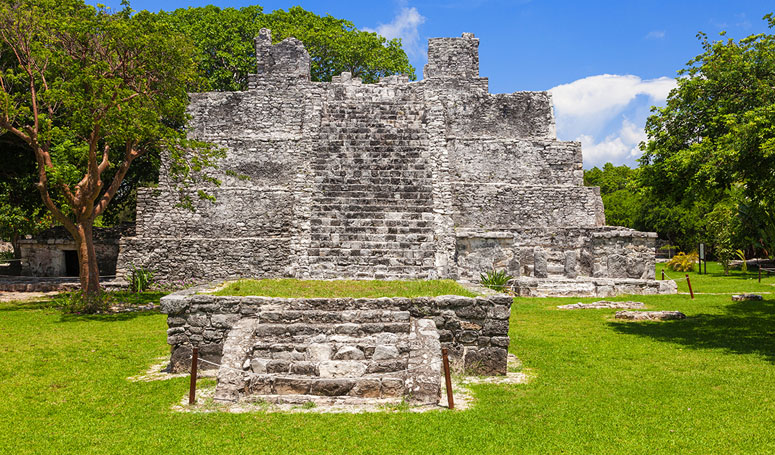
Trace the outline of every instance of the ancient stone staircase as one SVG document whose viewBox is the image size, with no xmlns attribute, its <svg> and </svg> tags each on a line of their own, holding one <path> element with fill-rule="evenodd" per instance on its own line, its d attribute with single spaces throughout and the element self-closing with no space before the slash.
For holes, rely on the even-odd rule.
<svg viewBox="0 0 775 455">
<path fill-rule="evenodd" d="M 340 396 L 364 398 L 398 398 L 411 395 L 415 401 L 429 402 L 438 394 L 440 347 L 434 322 L 429 319 L 413 320 L 407 311 L 365 309 L 361 310 L 345 310 L 324 305 L 289 309 L 280 305 L 263 307 L 254 318 L 244 319 L 232 329 L 225 343 L 215 399 L 225 401 L 233 401 L 246 396 L 253 400 L 279 395 Z"/>
<path fill-rule="evenodd" d="M 434 264 L 432 197 L 432 177 L 424 151 L 426 140 L 422 129 L 423 113 L 420 105 L 407 100 L 388 102 L 345 103 L 332 106 L 323 115 L 320 137 L 331 138 L 316 145 L 313 166 L 316 189 L 311 214 L 311 246 L 309 254 L 310 269 L 313 275 L 326 277 L 349 276 L 360 278 L 388 278 L 398 276 L 427 277 Z"/>
</svg>

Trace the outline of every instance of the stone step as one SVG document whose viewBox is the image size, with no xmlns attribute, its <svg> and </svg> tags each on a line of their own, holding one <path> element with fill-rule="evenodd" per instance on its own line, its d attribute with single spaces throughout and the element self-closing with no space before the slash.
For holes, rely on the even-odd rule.
<svg viewBox="0 0 775 455">
<path fill-rule="evenodd" d="M 338 234 L 340 240 L 367 240 L 360 236 L 372 236 L 379 235 L 387 242 L 402 241 L 408 240 L 413 242 L 415 238 L 427 236 L 432 233 L 432 230 L 423 228 L 430 226 L 416 227 L 393 227 L 389 228 L 385 226 L 348 226 L 338 225 L 334 226 L 320 225 L 312 225 L 310 229 L 312 234 L 327 235 Z M 416 232 L 419 230 L 423 232 Z"/>
<path fill-rule="evenodd" d="M 408 353 L 391 359 L 358 358 L 354 359 L 338 359 L 318 361 L 302 360 L 298 358 L 284 359 L 280 358 L 269 358 L 257 356 L 251 358 L 249 370 L 255 374 L 273 374 L 305 376 L 312 378 L 356 377 L 382 375 L 401 372 L 407 369 L 408 363 Z"/>
<path fill-rule="evenodd" d="M 387 221 L 392 221 L 394 225 L 400 225 L 405 219 L 422 219 L 422 213 L 432 213 L 432 206 L 429 202 L 427 206 L 407 205 L 401 205 L 401 211 L 395 210 L 398 205 L 363 205 L 359 206 L 355 204 L 349 203 L 347 204 L 314 204 L 312 208 L 312 217 L 322 217 L 336 214 L 347 219 L 369 219 L 374 220 L 387 218 Z M 388 216 L 389 212 L 394 215 Z"/>
<path fill-rule="evenodd" d="M 279 310 L 270 310 L 262 311 L 258 313 L 260 324 L 269 324 L 306 323 L 308 324 L 325 323 L 379 322 L 407 322 L 410 318 L 409 311 L 376 310 L 361 310 L 339 311 L 313 310 L 293 310 L 281 309 Z"/>
<path fill-rule="evenodd" d="M 420 176 L 376 176 L 354 172 L 344 173 L 349 171 L 348 167 L 340 170 L 336 169 L 328 169 L 329 174 L 316 176 L 314 182 L 318 184 L 335 185 L 339 185 L 344 188 L 348 186 L 367 186 L 370 188 L 383 187 L 388 189 L 402 185 L 421 185 L 431 187 L 432 183 L 430 177 Z M 404 171 L 407 172 L 421 172 L 419 171 Z"/>
<path fill-rule="evenodd" d="M 385 322 L 365 323 L 357 324 L 353 323 L 329 324 L 320 323 L 314 324 L 297 323 L 283 324 L 260 324 L 256 329 L 255 335 L 260 338 L 265 337 L 277 337 L 277 339 L 303 335 L 307 336 L 339 334 L 361 336 L 368 334 L 374 334 L 382 332 L 401 333 L 408 333 L 410 328 L 409 321 L 405 322 Z"/>
<path fill-rule="evenodd" d="M 400 254 L 387 250 L 377 253 L 370 251 L 367 257 L 364 252 L 358 253 L 346 250 L 340 253 L 330 251 L 327 256 L 317 256 L 310 254 L 309 259 L 310 266 L 316 269 L 328 269 L 332 267 L 352 268 L 352 271 L 358 271 L 357 277 L 370 277 L 373 275 L 364 275 L 360 273 L 368 273 L 368 268 L 374 268 L 373 274 L 400 274 L 401 267 L 407 269 L 407 273 L 411 273 L 413 268 L 419 270 L 434 266 L 434 256 L 430 254 L 405 252 Z"/>
<path fill-rule="evenodd" d="M 316 261 L 310 264 L 310 270 L 322 279 L 336 279 L 341 277 L 342 273 L 346 272 L 348 276 L 354 279 L 370 280 L 381 279 L 434 279 L 438 277 L 434 265 L 434 261 L 431 259 L 421 264 L 408 264 L 395 261 L 395 265 L 352 264 L 331 262 Z"/>
<path fill-rule="evenodd" d="M 409 349 L 409 341 L 388 345 L 374 345 L 339 343 L 315 343 L 306 346 L 302 343 L 278 343 L 274 340 L 259 338 L 254 345 L 251 358 L 255 361 L 251 367 L 253 372 L 260 373 L 276 373 L 275 369 L 279 368 L 281 372 L 299 374 L 319 375 L 316 369 L 319 362 L 334 361 L 357 360 L 366 362 L 371 361 L 376 362 L 371 368 L 372 372 L 391 368 L 400 359 L 403 363 L 408 359 Z M 291 362 L 292 365 L 281 364 L 273 361 Z M 400 365 L 396 366 L 396 370 L 401 369 Z M 267 365 L 271 360 L 275 363 Z"/>
<path fill-rule="evenodd" d="M 435 251 L 433 245 L 429 242 L 416 242 L 412 243 L 406 242 L 396 243 L 368 242 L 357 241 L 343 242 L 335 242 L 313 239 L 308 250 L 308 257 L 332 257 L 336 256 L 359 257 L 368 258 L 383 255 L 387 255 L 387 257 L 413 259 L 434 257 Z"/>
<path fill-rule="evenodd" d="M 363 168 L 350 168 L 352 172 L 358 171 L 364 173 L 369 169 L 367 165 L 378 166 L 376 170 L 395 169 L 411 169 L 417 165 L 423 165 L 420 170 L 429 168 L 429 162 L 423 151 L 428 145 L 420 141 L 401 143 L 390 143 L 386 145 L 385 142 L 376 143 L 372 141 L 351 141 L 340 144 L 320 146 L 312 150 L 313 155 L 310 166 L 314 169 L 344 168 L 347 163 L 359 163 Z"/>
<path fill-rule="evenodd" d="M 423 193 L 432 191 L 431 185 L 411 181 L 387 184 L 353 183 L 344 183 L 336 182 L 318 181 L 316 183 L 320 190 L 328 194 L 333 191 L 340 191 L 352 194 L 355 192 L 365 192 L 369 194 L 377 194 L 387 192 L 396 192 L 400 193 L 409 192 L 418 192 Z"/>
<path fill-rule="evenodd" d="M 427 169 L 413 169 L 408 168 L 398 169 L 383 169 L 379 168 L 371 169 L 355 168 L 352 163 L 344 162 L 337 160 L 329 165 L 321 169 L 324 173 L 325 177 L 337 181 L 334 179 L 353 179 L 353 181 L 349 182 L 345 180 L 342 183 L 360 183 L 362 179 L 375 184 L 390 184 L 392 179 L 404 179 L 412 181 L 418 181 L 429 184 L 432 177 L 431 171 Z"/>
<path fill-rule="evenodd" d="M 422 233 L 422 228 L 429 227 L 427 223 L 434 220 L 434 214 L 429 212 L 418 212 L 406 213 L 388 212 L 387 217 L 392 219 L 355 219 L 333 218 L 329 216 L 332 214 L 319 214 L 310 218 L 310 222 L 313 229 L 322 229 L 327 227 L 334 228 L 342 228 L 344 227 L 354 229 L 350 232 L 362 232 L 360 229 L 374 230 L 379 233 L 399 234 Z M 388 226 L 385 222 L 392 223 Z M 323 230 L 320 232 L 327 232 Z"/>
<path fill-rule="evenodd" d="M 319 354 L 325 345 L 329 347 L 329 355 L 322 360 L 327 360 L 342 347 L 347 346 L 355 347 L 362 351 L 366 358 L 371 358 L 377 346 L 386 346 L 390 345 L 396 347 L 396 354 L 388 357 L 385 353 L 392 350 L 379 349 L 378 360 L 382 360 L 395 357 L 399 354 L 406 354 L 410 348 L 407 334 L 398 334 L 387 332 L 360 337 L 356 336 L 338 335 L 322 336 L 313 337 L 312 343 L 308 337 L 304 340 L 298 339 L 280 343 L 272 339 L 256 339 L 251 348 L 256 355 L 268 359 L 303 360 L 321 360 L 320 355 L 313 358 L 306 358 L 309 346 L 315 346 Z M 294 353 L 305 355 L 304 359 Z M 282 353 L 277 355 L 274 353 Z"/>
<path fill-rule="evenodd" d="M 311 240 L 316 243 L 316 248 L 344 248 L 353 250 L 390 249 L 414 249 L 420 245 L 433 241 L 433 234 L 430 229 L 424 234 L 406 234 L 402 235 L 374 233 L 348 233 L 347 228 L 340 228 L 336 229 L 330 229 L 323 231 L 316 229 L 311 233 Z"/>
<path fill-rule="evenodd" d="M 352 396 L 381 398 L 379 397 L 398 397 L 405 394 L 404 378 L 398 377 L 351 378 L 347 377 L 331 378 L 321 378 L 304 376 L 276 375 L 266 374 L 268 375 L 252 375 L 246 384 L 246 388 L 249 394 L 282 395 Z"/>
<path fill-rule="evenodd" d="M 349 212 L 340 210 L 324 212 L 317 207 L 313 207 L 313 212 L 310 217 L 312 225 L 320 225 L 339 226 L 343 225 L 356 226 L 385 226 L 414 228 L 427 227 L 424 223 L 428 223 L 434 219 L 434 214 L 430 211 L 419 211 L 409 212 L 390 210 L 379 211 L 359 212 L 357 218 L 344 218 L 345 214 L 349 214 Z"/>
</svg>

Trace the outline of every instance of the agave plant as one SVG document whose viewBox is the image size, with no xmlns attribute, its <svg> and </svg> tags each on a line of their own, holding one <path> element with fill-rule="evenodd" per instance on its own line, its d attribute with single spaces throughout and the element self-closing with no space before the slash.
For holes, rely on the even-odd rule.
<svg viewBox="0 0 775 455">
<path fill-rule="evenodd" d="M 486 273 L 480 273 L 480 283 L 485 287 L 499 291 L 503 291 L 506 285 L 513 277 L 507 274 L 506 270 L 497 270 L 494 268 Z"/>
</svg>

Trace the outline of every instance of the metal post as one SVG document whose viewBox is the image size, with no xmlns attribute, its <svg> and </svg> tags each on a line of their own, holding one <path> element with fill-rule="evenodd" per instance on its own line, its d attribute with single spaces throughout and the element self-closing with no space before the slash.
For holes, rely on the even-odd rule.
<svg viewBox="0 0 775 455">
<path fill-rule="evenodd" d="M 190 381 L 189 401 L 189 405 L 195 404 L 196 386 L 197 373 L 198 359 L 198 348 L 194 346 L 192 356 L 191 372 Z"/>
<path fill-rule="evenodd" d="M 690 279 L 688 274 L 686 274 L 686 278 L 688 286 L 690 291 L 691 299 L 694 299 L 694 295 L 691 284 Z"/>
<path fill-rule="evenodd" d="M 448 348 L 442 348 L 443 363 L 446 385 L 446 392 L 448 400 L 448 405 L 449 409 L 454 409 L 454 404 L 452 388 L 450 372 L 448 357 Z"/>
<path fill-rule="evenodd" d="M 758 282 L 761 283 L 761 265 L 759 264 L 757 264 L 758 272 Z"/>
<path fill-rule="evenodd" d="M 661 271 L 661 279 L 664 280 L 665 280 L 665 273 L 663 268 Z"/>
</svg>

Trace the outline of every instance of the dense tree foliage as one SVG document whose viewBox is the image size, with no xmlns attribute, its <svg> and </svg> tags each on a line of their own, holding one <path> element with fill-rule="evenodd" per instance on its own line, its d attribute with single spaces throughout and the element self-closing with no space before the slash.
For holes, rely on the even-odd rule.
<svg viewBox="0 0 775 455">
<path fill-rule="evenodd" d="M 82 289 L 91 295 L 99 290 L 99 280 L 92 235 L 95 219 L 103 214 L 118 191 L 133 162 L 140 157 L 163 148 L 169 151 L 173 172 L 181 182 L 195 176 L 212 162 L 221 151 L 207 145 L 186 140 L 183 130 L 188 99 L 185 90 L 197 77 L 194 47 L 185 37 L 175 34 L 148 12 L 134 14 L 127 8 L 116 14 L 86 5 L 80 0 L 17 0 L 0 4 L 0 64 L 0 128 L 22 140 L 36 159 L 35 184 L 45 206 L 73 237 L 77 246 Z"/>
<path fill-rule="evenodd" d="M 346 70 L 368 83 L 378 81 L 380 77 L 393 74 L 407 74 L 412 79 L 416 79 L 415 72 L 402 48 L 400 39 L 388 40 L 374 33 L 357 30 L 350 22 L 330 16 L 318 16 L 299 7 L 292 7 L 288 11 L 278 10 L 267 14 L 257 5 L 240 8 L 220 8 L 213 5 L 158 13 L 159 19 L 170 24 L 174 29 L 191 38 L 199 50 L 199 70 L 206 80 L 205 87 L 192 87 L 192 90 L 204 89 L 226 91 L 247 89 L 247 75 L 256 71 L 254 39 L 260 29 L 265 27 L 271 29 L 273 42 L 278 42 L 289 37 L 295 37 L 303 42 L 311 57 L 311 77 L 313 81 L 330 81 L 332 77 Z"/>
<path fill-rule="evenodd" d="M 655 110 L 645 125 L 648 137 L 640 163 L 640 182 L 645 195 L 642 215 L 644 224 L 685 245 L 701 240 L 725 249 L 750 245 L 773 252 L 775 240 L 771 235 L 775 202 L 775 34 L 755 34 L 738 41 L 724 38 L 714 42 L 701 32 L 699 36 L 704 52 L 689 61 L 687 67 L 679 72 L 678 85 L 670 94 L 665 107 Z M 718 237 L 719 226 L 738 226 L 723 242 Z M 764 17 L 773 28 L 775 19 L 770 15 Z"/>
<path fill-rule="evenodd" d="M 20 139 L 12 134 L 6 133 L 0 137 L 0 195 L 0 239 L 12 243 L 14 260 L 11 264 L 10 270 L 12 274 L 18 274 L 20 267 L 20 253 L 18 241 L 26 234 L 33 234 L 51 225 L 51 215 L 42 204 L 35 185 L 36 181 L 35 174 L 36 164 L 34 156 L 28 146 Z"/>
<path fill-rule="evenodd" d="M 615 166 L 607 162 L 602 169 L 596 167 L 584 172 L 584 184 L 588 186 L 595 186 L 600 187 L 601 195 L 605 208 L 607 225 L 621 226 L 635 228 L 640 201 L 639 190 L 637 186 L 637 169 L 632 169 L 627 166 Z"/>
</svg>

